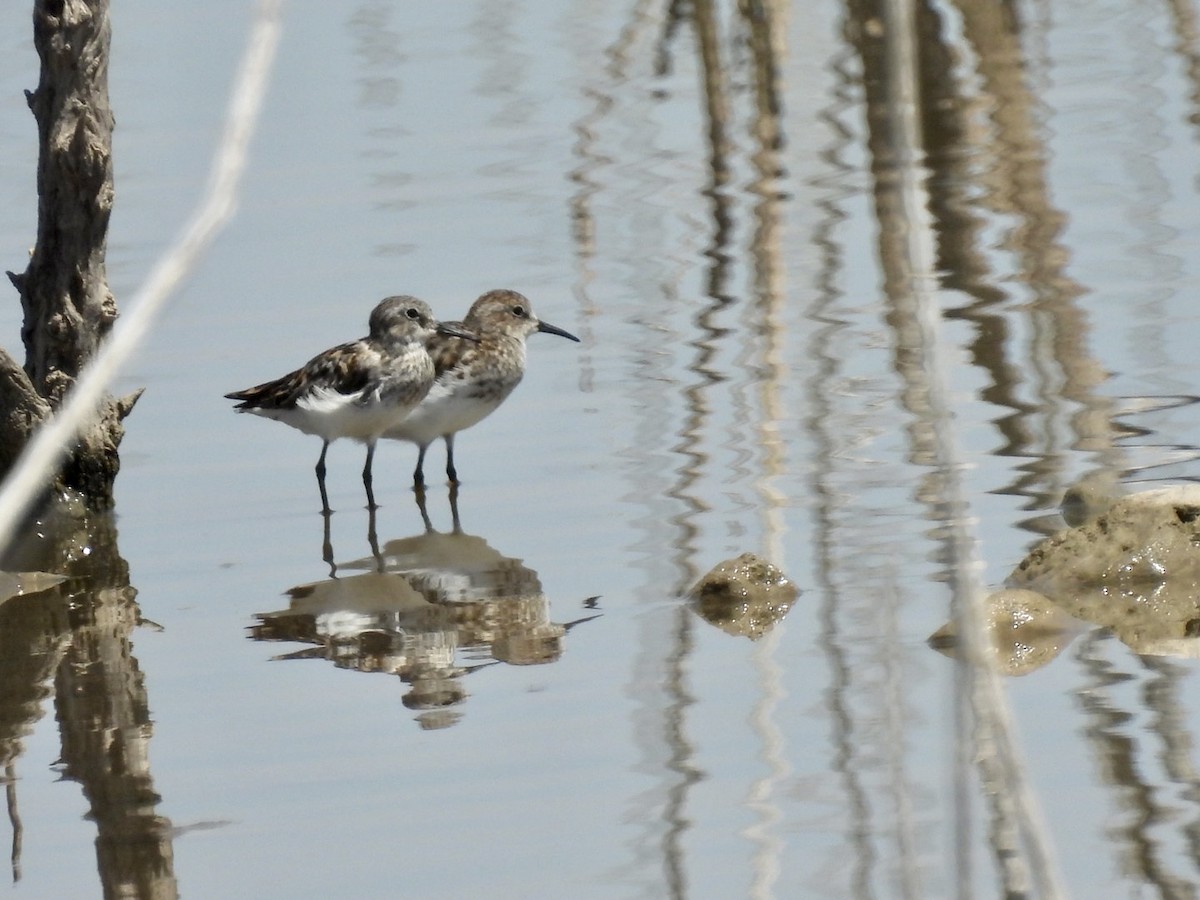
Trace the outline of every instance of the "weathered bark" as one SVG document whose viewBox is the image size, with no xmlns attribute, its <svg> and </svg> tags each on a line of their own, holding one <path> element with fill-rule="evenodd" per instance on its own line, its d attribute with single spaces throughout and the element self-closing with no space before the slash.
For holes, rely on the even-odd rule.
<svg viewBox="0 0 1200 900">
<path fill-rule="evenodd" d="M 59 404 L 112 326 L 117 314 L 115 300 L 107 285 L 105 266 L 106 237 L 113 198 L 111 147 L 113 119 L 108 99 L 109 0 L 34 0 L 34 42 L 42 65 L 38 88 L 26 96 L 38 126 L 39 146 L 37 185 L 39 200 L 37 241 L 25 272 L 8 275 L 19 291 L 24 312 L 25 385 L 7 356 L 0 360 L 0 400 L 7 412 L 0 420 L 0 465 L 5 471 L 40 422 Z M 118 447 L 124 430 L 121 424 L 137 397 L 103 401 L 92 424 L 83 430 L 56 479 L 59 486 L 80 491 L 91 506 L 104 508 L 112 505 L 112 486 L 119 468 Z"/>
<path fill-rule="evenodd" d="M 49 403 L 35 391 L 26 373 L 12 357 L 0 348 L 0 473 L 8 471 L 15 461 L 33 428 L 50 414 Z"/>
</svg>

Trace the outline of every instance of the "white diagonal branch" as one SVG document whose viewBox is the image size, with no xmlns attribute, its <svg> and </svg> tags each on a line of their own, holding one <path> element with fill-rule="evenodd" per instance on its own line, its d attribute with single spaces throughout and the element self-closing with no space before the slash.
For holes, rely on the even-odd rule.
<svg viewBox="0 0 1200 900">
<path fill-rule="evenodd" d="M 207 188 L 197 209 L 132 298 L 129 312 L 122 316 L 106 342 L 83 371 L 57 413 L 38 429 L 0 489 L 0 550 L 8 545 L 28 506 L 63 459 L 69 446 L 129 357 L 144 338 L 166 300 L 196 264 L 201 254 L 234 213 L 240 180 L 246 165 L 249 144 L 260 113 L 280 34 L 283 0 L 259 0 L 250 36 L 234 86 L 221 139 L 216 152 Z"/>
</svg>

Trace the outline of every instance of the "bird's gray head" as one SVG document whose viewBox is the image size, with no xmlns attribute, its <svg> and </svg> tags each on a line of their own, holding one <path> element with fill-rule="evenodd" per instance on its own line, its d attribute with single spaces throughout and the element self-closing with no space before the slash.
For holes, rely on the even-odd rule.
<svg viewBox="0 0 1200 900">
<path fill-rule="evenodd" d="M 369 333 L 371 338 L 382 341 L 408 340 L 423 341 L 433 334 L 436 324 L 432 311 L 426 303 L 414 297 L 406 295 L 386 297 L 373 310 L 369 319 Z"/>
<path fill-rule="evenodd" d="M 578 338 L 569 332 L 539 320 L 533 311 L 530 301 L 524 295 L 512 290 L 500 289 L 486 292 L 474 302 L 464 322 L 468 329 L 480 333 L 501 333 L 523 338 L 535 332 L 555 334 L 579 342 Z"/>
</svg>

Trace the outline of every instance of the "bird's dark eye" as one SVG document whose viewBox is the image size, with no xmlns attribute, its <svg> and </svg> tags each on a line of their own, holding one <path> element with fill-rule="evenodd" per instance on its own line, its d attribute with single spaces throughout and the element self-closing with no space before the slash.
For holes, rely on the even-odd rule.
<svg viewBox="0 0 1200 900">
<path fill-rule="evenodd" d="M 420 317 L 420 313 L 418 309 L 414 308 L 410 308 L 406 310 L 406 314 L 409 319 L 417 320 Z"/>
<path fill-rule="evenodd" d="M 519 318 L 524 318 L 527 314 L 525 307 L 518 305 L 512 307 L 512 311 L 513 315 Z"/>
</svg>

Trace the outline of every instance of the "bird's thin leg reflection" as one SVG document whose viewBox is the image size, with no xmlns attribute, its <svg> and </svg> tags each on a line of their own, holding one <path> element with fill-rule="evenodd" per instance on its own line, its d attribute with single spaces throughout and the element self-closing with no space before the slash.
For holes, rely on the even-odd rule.
<svg viewBox="0 0 1200 900">
<path fill-rule="evenodd" d="M 419 511 L 421 516 L 426 534 L 434 533 L 434 528 L 428 513 L 426 502 L 426 491 L 423 483 L 414 483 L 414 493 Z"/>
<path fill-rule="evenodd" d="M 336 578 L 337 575 L 331 539 L 331 519 L 332 511 L 326 506 L 322 513 L 323 519 L 323 533 L 322 558 L 329 567 L 331 578 Z M 324 486 L 322 482 L 322 492 L 324 492 Z"/>
<path fill-rule="evenodd" d="M 414 484 L 414 493 L 426 534 L 432 534 L 436 532 L 427 508 L 427 493 L 423 484 Z M 451 483 L 449 489 L 449 503 L 452 516 L 452 534 L 459 535 L 463 534 L 458 507 L 458 487 L 457 483 Z"/>
<path fill-rule="evenodd" d="M 380 574 L 384 572 L 384 559 L 379 547 L 376 526 L 376 509 L 373 505 L 369 508 L 368 517 L 368 541 L 372 555 L 376 562 L 377 570 Z"/>
<path fill-rule="evenodd" d="M 452 482 L 449 489 L 449 502 L 452 515 L 452 533 L 458 535 L 463 533 L 458 508 L 458 486 L 457 482 Z"/>
</svg>

